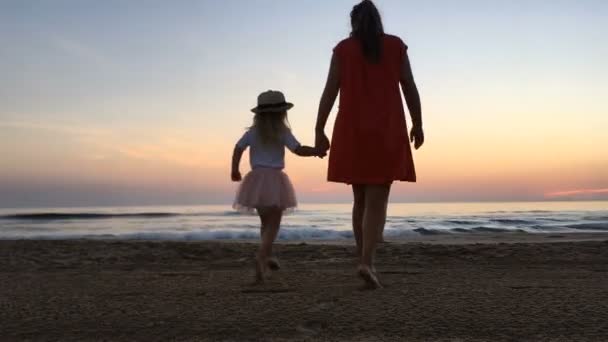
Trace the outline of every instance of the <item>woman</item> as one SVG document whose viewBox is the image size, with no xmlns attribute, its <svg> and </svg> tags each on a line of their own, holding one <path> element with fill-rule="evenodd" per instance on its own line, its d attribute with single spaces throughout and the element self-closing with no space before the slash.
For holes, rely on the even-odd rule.
<svg viewBox="0 0 608 342">
<path fill-rule="evenodd" d="M 353 190 L 354 200 L 352 222 L 359 261 L 358 273 L 370 288 L 381 287 L 373 265 L 375 249 L 384 229 L 390 187 L 394 180 L 416 182 L 416 177 L 400 91 L 401 86 L 412 119 L 411 140 L 417 150 L 425 141 L 422 126 L 420 97 L 412 74 L 406 46 L 401 39 L 384 33 L 381 17 L 372 1 L 364 0 L 351 10 L 351 22 L 352 30 L 350 37 L 340 42 L 334 49 L 326 84 L 320 102 L 316 126 L 316 147 L 325 150 L 329 150 L 329 141 L 324 132 L 325 125 L 338 93 L 340 93 L 340 105 L 333 132 L 328 171 L 328 181 L 350 184 Z"/>
</svg>

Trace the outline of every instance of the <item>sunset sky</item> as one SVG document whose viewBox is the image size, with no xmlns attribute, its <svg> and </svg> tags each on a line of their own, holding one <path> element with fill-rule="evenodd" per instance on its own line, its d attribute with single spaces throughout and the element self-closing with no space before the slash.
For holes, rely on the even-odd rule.
<svg viewBox="0 0 608 342">
<path fill-rule="evenodd" d="M 250 123 L 258 92 L 279 88 L 296 107 L 288 113 L 295 134 L 302 143 L 312 144 L 314 121 L 333 46 L 349 34 L 349 12 L 355 1 L 335 0 L 246 0 L 152 1 L 93 0 L 0 1 L 0 207 L 39 206 L 181 204 L 231 203 L 236 185 L 229 180 L 231 148 Z M 422 99 L 426 144 L 414 154 L 419 182 L 395 184 L 392 201 L 460 201 L 574 199 L 608 199 L 608 0 L 427 1 L 377 0 L 387 32 L 400 36 L 406 42 Z M 287 156 L 287 170 L 302 202 L 350 201 L 349 187 L 325 182 L 327 161 Z M 336 107 L 326 130 L 330 135 Z M 241 165 L 242 172 L 250 169 L 246 158 Z"/>
</svg>

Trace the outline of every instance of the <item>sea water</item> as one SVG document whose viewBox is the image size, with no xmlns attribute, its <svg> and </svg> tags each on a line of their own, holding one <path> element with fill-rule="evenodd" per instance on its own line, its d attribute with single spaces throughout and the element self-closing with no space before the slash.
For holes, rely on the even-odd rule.
<svg viewBox="0 0 608 342">
<path fill-rule="evenodd" d="M 259 218 L 254 214 L 246 214 L 235 211 L 228 205 L 205 205 L 197 206 L 117 207 L 9 209 L 0 209 L 0 239 L 76 239 L 80 238 L 103 239 L 179 240 L 202 240 L 259 239 Z M 385 236 L 389 238 L 397 238 L 415 235 L 445 234 L 496 233 L 512 232 L 529 233 L 584 232 L 608 232 L 608 201 L 603 201 L 575 202 L 427 203 L 393 203 L 389 205 Z M 302 204 L 297 210 L 284 216 L 278 240 L 329 240 L 352 239 L 350 204 Z"/>
</svg>

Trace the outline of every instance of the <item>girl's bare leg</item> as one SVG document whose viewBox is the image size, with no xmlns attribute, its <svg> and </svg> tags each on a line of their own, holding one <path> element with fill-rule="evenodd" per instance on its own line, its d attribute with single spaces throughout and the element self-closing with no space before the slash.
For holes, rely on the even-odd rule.
<svg viewBox="0 0 608 342">
<path fill-rule="evenodd" d="M 264 216 L 260 215 L 261 224 L 260 231 L 260 244 L 261 242 L 262 244 L 266 225 L 270 224 L 266 221 L 268 221 L 268 215 L 264 215 Z M 272 270 L 276 270 L 280 269 L 280 264 L 276 258 L 274 257 L 270 256 L 267 261 L 267 266 Z"/>
<path fill-rule="evenodd" d="M 256 209 L 260 218 L 261 225 L 260 228 L 260 242 L 264 241 L 263 240 L 263 236 L 265 231 L 265 228 L 268 224 L 268 219 L 267 215 L 263 215 L 263 209 L 259 208 L 260 209 Z"/>
<path fill-rule="evenodd" d="M 269 216 L 267 211 L 263 208 L 256 208 L 257 212 L 260 218 L 261 223 L 260 230 L 260 245 L 262 245 L 264 241 L 264 237 L 267 230 L 267 227 L 269 223 Z M 266 266 L 260 259 L 260 250 L 256 255 L 256 277 L 255 275 L 256 282 L 263 282 L 265 278 L 266 271 Z"/>
<path fill-rule="evenodd" d="M 282 217 L 282 210 L 278 208 L 259 208 L 258 212 L 264 225 L 261 236 L 261 243 L 256 260 L 256 279 L 259 281 L 263 281 L 268 271 L 269 261 L 272 254 L 272 246 L 278 234 Z"/>
</svg>

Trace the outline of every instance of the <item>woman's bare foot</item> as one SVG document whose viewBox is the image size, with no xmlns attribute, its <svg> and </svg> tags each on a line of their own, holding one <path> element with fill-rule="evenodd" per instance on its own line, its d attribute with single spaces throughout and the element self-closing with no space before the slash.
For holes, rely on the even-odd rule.
<svg viewBox="0 0 608 342">
<path fill-rule="evenodd" d="M 266 263 L 268 267 L 272 270 L 279 270 L 281 267 L 279 262 L 277 258 L 273 257 L 270 258 L 269 257 Z"/>
<path fill-rule="evenodd" d="M 383 288 L 376 275 L 373 269 L 366 265 L 359 265 L 358 270 L 358 275 L 365 281 L 366 285 L 367 288 L 372 289 L 378 289 Z"/>
</svg>

